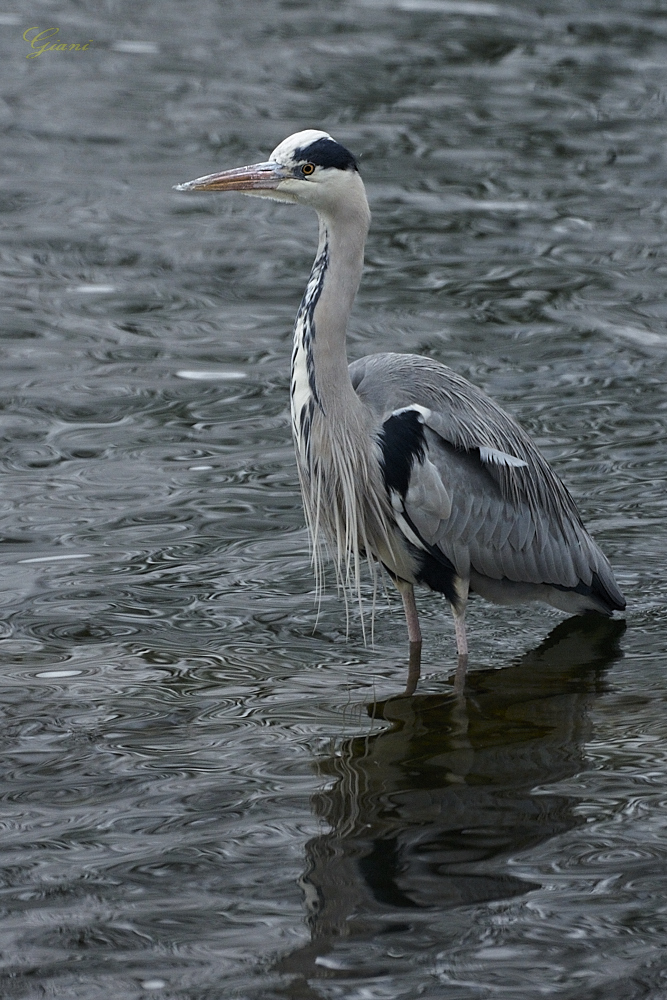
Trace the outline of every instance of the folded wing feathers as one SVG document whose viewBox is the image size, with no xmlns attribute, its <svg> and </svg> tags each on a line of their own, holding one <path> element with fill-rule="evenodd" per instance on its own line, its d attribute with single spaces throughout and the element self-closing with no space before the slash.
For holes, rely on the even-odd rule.
<svg viewBox="0 0 667 1000">
<path fill-rule="evenodd" d="M 435 542 L 441 524 L 450 517 L 452 510 L 452 502 L 438 471 L 431 461 L 426 456 L 422 463 L 414 463 L 409 486 L 405 499 L 405 508 L 411 520 L 423 538 L 431 545 Z"/>
<path fill-rule="evenodd" d="M 569 519 L 554 516 L 553 503 L 544 504 L 549 484 L 541 482 L 544 467 L 559 487 L 557 497 L 564 493 L 567 504 L 576 510 L 568 494 L 536 451 L 525 449 L 523 459 L 503 449 L 477 443 L 473 447 L 451 446 L 452 433 L 445 437 L 446 423 L 443 415 L 423 407 L 414 407 L 425 426 L 425 453 L 422 461 L 414 461 L 403 506 L 410 523 L 424 541 L 439 548 L 464 576 L 469 565 L 487 577 L 530 583 L 550 583 L 574 588 L 580 580 L 589 584 L 591 577 L 590 560 L 594 550 L 587 535 L 576 530 Z M 575 526 L 581 525 L 577 514 Z"/>
<path fill-rule="evenodd" d="M 594 572 L 607 579 L 611 576 L 607 561 L 585 530 L 572 497 L 520 426 L 481 391 L 445 366 L 417 355 L 381 354 L 359 360 L 350 366 L 352 382 L 359 395 L 383 421 L 389 414 L 416 409 L 424 426 L 425 453 L 423 464 L 415 461 L 404 506 L 411 522 L 429 544 L 436 544 L 464 577 L 470 566 L 492 578 L 575 587 L 580 581 L 589 586 Z"/>
</svg>

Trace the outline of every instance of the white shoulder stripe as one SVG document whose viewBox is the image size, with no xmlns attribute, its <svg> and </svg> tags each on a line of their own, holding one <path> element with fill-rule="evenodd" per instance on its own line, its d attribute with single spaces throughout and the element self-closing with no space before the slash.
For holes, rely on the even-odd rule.
<svg viewBox="0 0 667 1000">
<path fill-rule="evenodd" d="M 403 501 L 397 491 L 391 489 L 390 498 L 395 517 L 397 527 L 409 542 L 419 549 L 425 551 L 425 546 L 421 538 L 415 532 L 409 524 L 404 513 L 405 510 Z"/>
<path fill-rule="evenodd" d="M 432 410 L 417 404 L 413 404 L 408 406 L 400 408 L 392 412 L 391 416 L 399 416 L 404 413 L 409 412 L 416 412 L 420 417 L 422 423 L 427 422 L 432 414 Z"/>
<path fill-rule="evenodd" d="M 514 467 L 527 467 L 527 463 L 522 460 L 502 451 L 487 447 L 479 447 L 481 461 L 501 466 Z"/>
</svg>

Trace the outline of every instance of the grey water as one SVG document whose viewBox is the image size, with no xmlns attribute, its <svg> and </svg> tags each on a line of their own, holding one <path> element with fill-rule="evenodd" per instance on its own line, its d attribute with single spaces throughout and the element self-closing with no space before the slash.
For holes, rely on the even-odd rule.
<svg viewBox="0 0 667 1000">
<path fill-rule="evenodd" d="M 0 997 L 219 1000 L 452 998 L 667 999 L 667 653 L 665 647 L 667 291 L 667 8 L 658 0 L 511 2 L 480 0 L 199 0 L 18 5 L 10 0 L 1 13 L 0 338 Z M 345 605 L 330 582 L 318 612 L 290 442 L 288 380 L 291 327 L 315 249 L 316 221 L 303 209 L 234 196 L 179 196 L 171 186 L 211 171 L 263 159 L 287 134 L 305 127 L 324 127 L 358 155 L 373 213 L 365 276 L 350 327 L 350 357 L 381 350 L 415 351 L 443 361 L 480 385 L 524 424 L 573 493 L 591 530 L 610 558 L 629 603 L 624 620 L 569 619 L 547 608 L 470 605 L 471 669 L 464 695 L 453 694 L 454 644 L 451 618 L 436 595 L 419 595 L 425 635 L 422 681 L 413 698 L 404 695 L 408 651 L 399 603 L 389 592 L 377 594 L 374 644 L 364 644 L 359 608 Z M 67 49 L 36 50 L 34 35 L 54 29 Z"/>
</svg>

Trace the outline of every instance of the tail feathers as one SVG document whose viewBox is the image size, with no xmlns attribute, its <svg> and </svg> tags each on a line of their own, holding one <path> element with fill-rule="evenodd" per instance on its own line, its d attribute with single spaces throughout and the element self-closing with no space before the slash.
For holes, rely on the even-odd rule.
<svg viewBox="0 0 667 1000">
<path fill-rule="evenodd" d="M 619 589 L 611 572 L 602 577 L 597 572 L 593 572 L 591 581 L 588 585 L 581 582 L 575 587 L 564 587 L 555 585 L 556 589 L 575 593 L 589 599 L 590 603 L 584 610 L 597 611 L 610 617 L 614 611 L 623 611 L 626 607 L 626 600 Z"/>
<path fill-rule="evenodd" d="M 609 615 L 614 611 L 623 611 L 626 607 L 626 600 L 617 585 L 613 575 L 609 574 L 603 579 L 597 573 L 593 573 L 591 588 L 592 595 L 598 599 L 605 607 Z"/>
</svg>

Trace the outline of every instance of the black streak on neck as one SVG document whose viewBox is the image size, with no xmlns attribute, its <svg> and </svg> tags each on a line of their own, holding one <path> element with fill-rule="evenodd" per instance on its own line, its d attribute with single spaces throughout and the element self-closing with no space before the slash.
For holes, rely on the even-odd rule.
<svg viewBox="0 0 667 1000">
<path fill-rule="evenodd" d="M 301 321 L 303 332 L 303 348 L 306 354 L 306 367 L 309 386 L 312 396 L 320 410 L 324 413 L 324 409 L 319 397 L 316 384 L 314 354 L 312 348 L 316 335 L 316 328 L 314 316 L 315 309 L 321 295 L 329 263 L 329 255 L 328 244 L 326 241 L 322 249 L 314 262 L 307 288 L 298 312 L 296 322 L 297 329 Z M 296 363 L 296 345 L 292 364 Z M 314 276 L 315 281 L 311 288 Z"/>
</svg>

